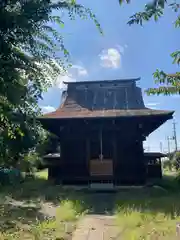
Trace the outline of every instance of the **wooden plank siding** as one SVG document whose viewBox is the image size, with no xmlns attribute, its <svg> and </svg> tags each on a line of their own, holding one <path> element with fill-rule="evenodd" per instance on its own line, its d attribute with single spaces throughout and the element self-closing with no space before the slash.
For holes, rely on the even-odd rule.
<svg viewBox="0 0 180 240">
<path fill-rule="evenodd" d="M 100 145 L 99 134 L 97 130 L 89 131 L 89 132 L 81 130 L 81 134 L 78 135 L 78 129 L 73 129 L 73 135 L 71 132 L 64 134 L 64 137 L 61 142 L 61 164 L 55 172 L 56 176 L 55 177 L 65 181 L 67 183 L 68 181 L 72 183 L 78 182 L 101 181 L 109 180 L 117 184 L 143 184 L 146 178 L 146 169 L 143 152 L 142 141 L 138 135 L 135 125 L 133 130 L 126 133 L 125 129 L 118 131 L 105 129 L 102 135 L 103 149 L 103 160 L 99 160 L 100 150 Z M 132 125 L 130 129 L 133 129 Z"/>
</svg>

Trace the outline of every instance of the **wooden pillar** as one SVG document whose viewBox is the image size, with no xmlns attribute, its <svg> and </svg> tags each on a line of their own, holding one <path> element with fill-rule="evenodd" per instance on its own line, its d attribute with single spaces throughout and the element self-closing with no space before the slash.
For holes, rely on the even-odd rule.
<svg viewBox="0 0 180 240">
<path fill-rule="evenodd" d="M 112 158 L 113 162 L 113 180 L 117 179 L 116 178 L 116 174 L 117 162 L 117 141 L 116 134 L 114 131 L 113 133 L 112 145 L 113 149 L 113 160 Z"/>
<path fill-rule="evenodd" d="M 87 174 L 89 177 L 90 173 L 90 139 L 88 136 L 86 139 L 86 156 L 87 170 Z"/>
<path fill-rule="evenodd" d="M 55 167 L 53 166 L 48 166 L 48 180 L 55 182 L 57 179 L 56 170 L 55 172 Z"/>
<path fill-rule="evenodd" d="M 145 183 L 147 179 L 147 173 L 148 175 L 147 171 L 146 160 L 145 162 L 144 155 L 143 143 L 142 139 L 139 139 L 139 154 L 140 162 L 142 170 L 141 175 L 142 173 L 142 177 L 141 179 L 142 183 Z"/>
<path fill-rule="evenodd" d="M 161 158 L 159 158 L 159 162 L 160 172 L 160 178 L 162 178 L 162 165 Z"/>
</svg>

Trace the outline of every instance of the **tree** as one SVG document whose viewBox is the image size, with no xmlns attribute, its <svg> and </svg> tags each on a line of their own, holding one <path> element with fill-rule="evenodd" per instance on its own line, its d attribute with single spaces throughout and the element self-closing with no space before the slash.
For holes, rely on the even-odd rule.
<svg viewBox="0 0 180 240">
<path fill-rule="evenodd" d="M 173 152 L 171 159 L 172 163 L 176 170 L 177 172 L 180 168 L 180 153 L 178 150 L 177 152 Z"/>
<path fill-rule="evenodd" d="M 165 0 L 154 0 L 145 5 L 144 11 L 140 12 L 137 13 L 131 16 L 129 22 L 128 20 L 128 25 L 138 24 L 142 25 L 145 21 L 150 21 L 153 17 L 156 22 L 164 13 L 164 9 L 167 7 L 171 8 L 172 10 L 178 14 L 178 16 L 175 22 L 173 23 L 176 28 L 180 28 L 180 14 L 179 16 L 180 8 L 180 3 L 176 0 L 171 1 Z M 167 95 L 176 94 L 180 94 L 180 72 L 179 72 L 172 74 L 167 73 L 164 71 L 157 69 L 155 73 L 153 74 L 155 81 L 156 84 L 159 84 L 159 86 L 155 88 L 151 88 L 146 91 L 149 94 L 162 94 Z M 180 63 L 180 50 L 177 50 L 170 55 L 173 59 L 173 63 L 179 65 Z M 121 5 L 123 2 L 130 3 L 130 0 L 118 0 Z"/>
<path fill-rule="evenodd" d="M 52 13 L 55 10 L 67 12 L 72 20 L 79 15 L 82 19 L 89 17 L 93 20 L 100 31 L 100 26 L 95 17 L 90 10 L 78 4 L 73 0 L 56 1 L 52 0 L 1 0 L 0 3 L 0 159 L 7 162 L 10 157 L 12 161 L 17 161 L 19 154 L 27 151 L 35 145 L 39 141 L 38 137 L 41 130 L 34 120 L 40 113 L 38 106 L 38 100 L 42 97 L 42 93 L 51 85 L 52 81 L 58 75 L 67 69 L 69 62 L 69 51 L 64 47 L 63 37 L 57 29 L 52 27 L 50 23 L 56 24 L 61 29 L 65 24 L 60 16 L 56 16 Z"/>
</svg>

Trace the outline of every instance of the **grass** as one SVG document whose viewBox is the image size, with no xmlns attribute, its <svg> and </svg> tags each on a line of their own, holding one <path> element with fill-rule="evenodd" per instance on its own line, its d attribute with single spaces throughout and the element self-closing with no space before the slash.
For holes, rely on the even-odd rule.
<svg viewBox="0 0 180 240">
<path fill-rule="evenodd" d="M 159 180 L 154 183 L 159 187 L 135 191 L 129 191 L 123 194 L 118 194 L 118 199 L 116 205 L 116 209 L 115 216 L 116 214 L 117 224 L 119 225 L 121 233 L 121 238 L 124 240 L 162 240 L 180 239 L 180 234 L 177 238 L 176 226 L 180 221 L 180 186 L 176 179 L 176 175 L 168 172 L 168 175 L 164 176 L 163 180 Z"/>
<path fill-rule="evenodd" d="M 46 181 L 46 172 L 37 173 L 34 178 L 30 177 L 26 179 L 24 183 L 15 186 L 1 187 L 0 202 L 0 240 L 10 239 L 17 240 L 32 239 L 37 240 L 48 239 L 46 240 L 56 239 L 63 240 L 70 239 L 76 224 L 76 222 L 85 212 L 83 205 L 78 199 L 68 199 L 68 193 L 64 192 L 60 186 L 56 186 Z M 75 195 L 72 191 L 70 195 Z M 44 213 L 43 206 L 46 211 Z"/>
<path fill-rule="evenodd" d="M 80 209 L 78 205 L 71 201 L 66 200 L 60 204 L 57 208 L 55 216 L 51 218 L 45 218 L 39 211 L 38 207 L 22 207 L 24 206 L 17 207 L 13 207 L 9 205 L 1 205 L 1 209 L 0 220 L 1 221 L 0 232 L 1 232 L 0 237 L 1 240 L 10 239 L 34 239 L 39 240 L 46 239 L 50 240 L 51 239 L 70 239 L 71 234 L 75 227 L 76 222 L 83 213 L 82 209 Z"/>
<path fill-rule="evenodd" d="M 59 207 L 57 207 L 56 215 L 54 219 L 50 219 L 36 223 L 36 224 L 32 225 L 31 230 L 31 232 L 32 236 L 39 240 L 40 239 L 69 239 L 71 236 L 72 231 L 75 229 L 75 224 L 77 219 L 81 216 L 83 212 L 81 208 L 78 207 L 77 203 L 75 204 L 74 202 L 66 200 L 67 201 L 61 202 L 61 203 Z"/>
<path fill-rule="evenodd" d="M 36 173 L 35 174 L 36 177 L 39 178 L 47 180 L 48 178 L 48 170 L 46 169 L 42 171 L 40 171 Z"/>
<path fill-rule="evenodd" d="M 166 215 L 162 213 L 157 214 L 153 214 L 149 212 L 145 212 L 141 210 L 137 210 L 130 208 L 118 216 L 118 220 L 122 234 L 120 235 L 124 238 L 122 239 L 133 240 L 145 239 L 150 240 L 150 239 L 155 240 L 165 239 L 169 240 L 172 239 L 176 239 L 176 226 L 177 220 L 171 218 L 171 216 Z"/>
<path fill-rule="evenodd" d="M 178 193 L 172 193 L 171 195 L 163 193 L 155 194 L 147 194 L 140 191 L 137 196 L 131 192 L 119 197 L 117 204 L 116 211 L 117 222 L 120 228 L 121 234 L 124 240 L 137 240 L 142 239 L 147 240 L 176 239 L 176 225 L 180 220 L 180 204 L 179 200 L 180 194 Z"/>
<path fill-rule="evenodd" d="M 159 187 L 154 188 L 150 187 L 142 189 L 121 190 L 119 193 L 102 193 L 78 192 L 71 190 L 64 189 L 60 186 L 56 186 L 47 181 L 47 172 L 36 173 L 34 178 L 30 177 L 26 179 L 24 183 L 18 185 L 1 188 L 0 201 L 0 240 L 11 239 L 34 239 L 39 240 L 45 239 L 49 240 L 54 239 L 71 239 L 71 235 L 76 225 L 77 220 L 82 216 L 88 212 L 96 214 L 114 214 L 121 233 L 119 238 L 125 240 L 147 240 L 176 239 L 176 223 L 180 221 L 180 187 L 174 176 L 170 175 L 166 176 L 163 180 L 155 182 Z M 55 213 L 47 218 L 47 212 L 52 213 L 55 209 Z M 14 201 L 6 201 L 7 197 Z"/>
</svg>

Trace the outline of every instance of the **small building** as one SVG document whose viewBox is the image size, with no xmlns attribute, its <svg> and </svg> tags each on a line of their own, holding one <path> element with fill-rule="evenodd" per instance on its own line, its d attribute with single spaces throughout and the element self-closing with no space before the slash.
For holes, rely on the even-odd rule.
<svg viewBox="0 0 180 240">
<path fill-rule="evenodd" d="M 145 183 L 147 178 L 147 171 L 146 162 L 144 159 L 143 142 L 147 136 L 168 120 L 172 118 L 173 111 L 154 110 L 145 107 L 143 100 L 141 89 L 136 84 L 137 79 L 121 79 L 123 80 L 101 81 L 67 82 L 67 90 L 63 92 L 63 100 L 61 105 L 56 111 L 46 114 L 39 118 L 40 121 L 45 128 L 59 137 L 60 147 L 60 151 L 59 164 L 49 164 L 49 178 L 52 178 L 59 182 L 66 184 L 83 184 L 101 182 L 113 183 L 117 185 L 141 185 Z"/>
<path fill-rule="evenodd" d="M 166 157 L 166 154 L 165 154 L 158 152 L 146 152 L 145 154 L 144 152 L 144 157 L 147 167 L 147 178 L 150 179 L 158 178 L 162 178 L 162 168 L 161 159 Z"/>
</svg>

